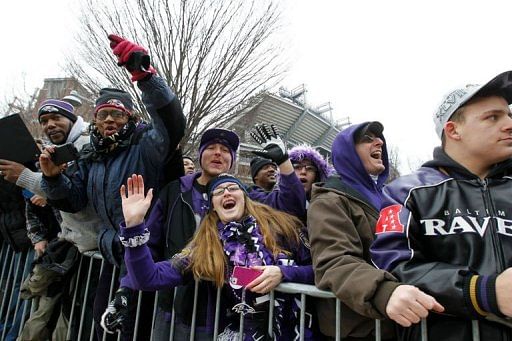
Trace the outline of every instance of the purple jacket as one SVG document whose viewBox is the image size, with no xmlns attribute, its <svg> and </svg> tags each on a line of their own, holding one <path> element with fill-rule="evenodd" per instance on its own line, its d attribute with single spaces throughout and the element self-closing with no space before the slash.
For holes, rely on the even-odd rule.
<svg viewBox="0 0 512 341">
<path fill-rule="evenodd" d="M 147 244 L 133 248 L 125 248 L 125 258 L 127 269 L 131 276 L 134 289 L 140 290 L 151 291 L 162 289 L 166 289 L 183 284 L 183 276 L 179 269 L 176 269 L 169 260 L 162 261 L 154 263 L 151 252 Z M 283 274 L 283 282 L 292 282 L 308 284 L 313 284 L 314 278 L 312 267 L 309 263 L 308 265 L 290 266 L 278 265 Z M 130 228 L 121 227 L 121 237 L 128 238 L 143 234 L 145 228 L 151 229 L 151 222 L 148 221 L 140 225 Z M 308 263 L 310 260 L 309 251 L 302 246 L 299 250 L 295 250 L 297 264 Z"/>
<path fill-rule="evenodd" d="M 200 176 L 200 172 L 184 176 L 174 181 L 162 189 L 160 195 L 146 220 L 150 233 L 150 239 L 148 244 L 152 251 L 155 259 L 168 259 L 176 253 L 180 252 L 190 240 L 208 209 L 208 202 L 206 197 L 193 186 L 195 179 Z M 307 199 L 302 185 L 295 173 L 281 176 L 279 187 L 270 192 L 265 192 L 260 189 L 249 190 L 249 197 L 254 200 L 299 217 L 305 216 L 306 212 L 305 204 Z M 131 287 L 130 271 L 126 276 L 121 279 L 121 286 Z"/>
<path fill-rule="evenodd" d="M 186 267 L 188 261 L 186 257 L 154 263 L 149 247 L 145 244 L 144 245 L 132 248 L 125 248 L 125 261 L 133 286 L 140 290 L 155 290 L 166 289 L 185 284 L 192 278 Z M 270 253 L 262 243 L 262 237 L 256 224 L 252 226 L 256 226 L 252 233 L 253 237 L 259 237 L 257 252 L 260 264 L 277 264 L 281 270 L 284 282 L 289 281 L 309 284 L 313 284 L 313 273 L 308 250 L 302 242 L 298 249 L 292 250 L 293 257 L 278 257 L 274 260 Z M 233 226 L 243 226 L 235 223 L 234 225 L 219 225 L 219 237 L 223 242 L 226 253 L 233 255 L 228 258 L 228 272 L 232 271 L 234 265 L 241 264 L 233 257 L 235 253 L 231 250 L 236 247 L 247 251 L 251 242 L 246 239 L 228 238 L 232 235 Z M 212 292 L 208 296 L 207 302 L 202 302 L 208 305 L 206 323 L 207 330 L 212 330 L 213 326 L 215 306 L 215 291 L 213 283 L 208 282 L 208 292 Z M 222 290 L 227 300 L 223 300 L 223 304 L 228 304 L 228 309 L 240 302 L 241 289 L 234 288 L 230 284 L 226 284 Z M 151 229 L 151 220 L 132 228 L 121 228 L 121 236 L 128 239 L 143 234 L 145 228 Z M 293 309 L 292 305 L 293 299 L 282 297 L 283 302 L 288 302 L 289 307 L 281 307 L 282 313 L 275 313 L 282 318 L 278 329 L 286 331 L 289 326 L 285 326 L 283 323 L 289 313 Z M 263 296 L 247 291 L 246 302 L 252 302 L 258 296 Z M 254 328 L 261 329 L 260 324 Z M 255 306 L 255 310 L 262 309 Z M 236 314 L 233 319 L 238 320 Z M 276 297 L 280 296 L 279 292 Z"/>
</svg>

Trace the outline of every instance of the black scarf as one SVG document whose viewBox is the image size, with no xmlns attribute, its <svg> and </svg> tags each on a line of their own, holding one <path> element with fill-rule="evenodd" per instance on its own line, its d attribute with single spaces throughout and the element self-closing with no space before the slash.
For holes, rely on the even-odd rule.
<svg viewBox="0 0 512 341">
<path fill-rule="evenodd" d="M 132 135 L 137 126 L 135 121 L 130 120 L 117 132 L 110 136 L 102 136 L 94 122 L 90 124 L 89 129 L 91 144 L 91 148 L 85 153 L 87 158 L 91 158 L 95 160 L 99 160 L 125 149 L 130 145 Z"/>
</svg>

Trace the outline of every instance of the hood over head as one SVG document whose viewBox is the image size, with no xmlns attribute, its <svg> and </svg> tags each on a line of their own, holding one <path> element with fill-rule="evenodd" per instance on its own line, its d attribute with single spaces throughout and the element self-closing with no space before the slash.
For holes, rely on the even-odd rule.
<svg viewBox="0 0 512 341">
<path fill-rule="evenodd" d="M 382 173 L 378 175 L 376 183 L 372 178 L 365 168 L 355 149 L 355 139 L 359 136 L 362 129 L 367 129 L 374 122 L 365 122 L 360 124 L 356 124 L 349 127 L 337 134 L 332 146 L 332 157 L 334 168 L 344 182 L 351 187 L 367 198 L 376 209 L 380 210 L 383 198 L 382 193 L 383 186 L 389 175 L 389 164 L 387 146 L 383 135 L 379 136 L 383 139 L 384 143 L 382 147 L 382 159 L 385 169 Z"/>
</svg>

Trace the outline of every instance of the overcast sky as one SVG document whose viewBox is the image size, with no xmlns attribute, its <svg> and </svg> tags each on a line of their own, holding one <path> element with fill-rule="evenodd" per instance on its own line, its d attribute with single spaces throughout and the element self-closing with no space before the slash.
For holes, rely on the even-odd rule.
<svg viewBox="0 0 512 341">
<path fill-rule="evenodd" d="M 486 82 L 500 72 L 512 69 L 512 46 L 509 42 L 511 31 L 512 2 L 492 0 L 484 1 L 453 0 L 437 1 L 393 1 L 371 0 L 365 1 L 289 0 L 284 2 L 284 35 L 290 56 L 291 68 L 282 85 L 290 89 L 302 84 L 306 84 L 308 103 L 314 106 L 330 101 L 335 119 L 349 116 L 352 123 L 370 120 L 380 120 L 384 125 L 388 145 L 397 147 L 402 157 L 402 171 L 408 171 L 408 162 L 415 165 L 430 158 L 433 147 L 439 144 L 432 120 L 432 115 L 444 94 L 465 84 Z M 4 98 L 24 84 L 28 90 L 41 86 L 43 78 L 64 76 L 58 67 L 62 60 L 62 52 L 71 46 L 72 35 L 76 30 L 76 20 L 70 8 L 75 1 L 65 0 L 18 0 L 2 2 L 0 14 L 0 36 L 2 75 L 0 79 L 0 99 Z"/>
</svg>

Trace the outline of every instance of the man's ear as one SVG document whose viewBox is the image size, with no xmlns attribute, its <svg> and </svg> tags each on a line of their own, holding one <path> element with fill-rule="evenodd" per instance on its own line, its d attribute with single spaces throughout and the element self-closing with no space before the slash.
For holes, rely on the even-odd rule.
<svg viewBox="0 0 512 341">
<path fill-rule="evenodd" d="M 459 128 L 457 122 L 451 121 L 449 121 L 445 124 L 444 129 L 444 133 L 447 139 L 458 140 L 460 140 L 461 137 L 459 133 L 458 128 Z"/>
</svg>

